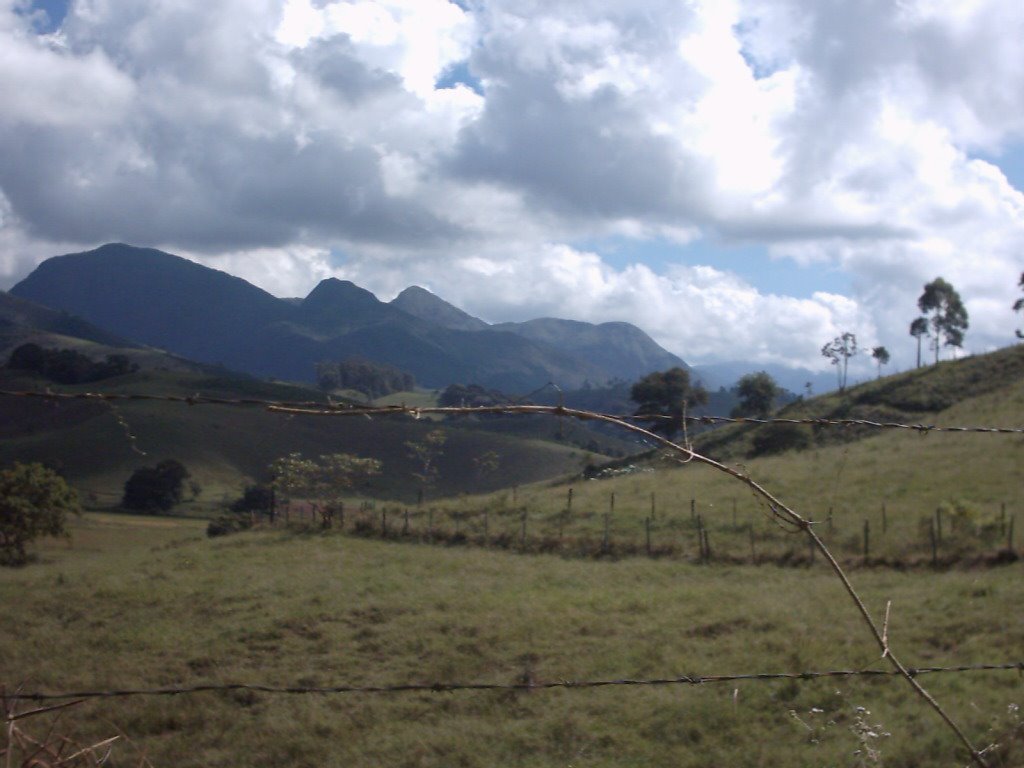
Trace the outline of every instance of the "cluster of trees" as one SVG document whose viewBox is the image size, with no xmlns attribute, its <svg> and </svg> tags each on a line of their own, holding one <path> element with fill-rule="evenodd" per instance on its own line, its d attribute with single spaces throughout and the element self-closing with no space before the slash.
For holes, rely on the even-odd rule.
<svg viewBox="0 0 1024 768">
<path fill-rule="evenodd" d="M 922 337 L 931 337 L 937 365 L 941 346 L 961 348 L 966 330 L 969 326 L 968 314 L 958 293 L 952 286 L 940 276 L 926 285 L 918 301 L 918 307 L 922 314 L 911 322 L 909 332 L 917 341 L 917 367 L 921 366 L 921 351 Z"/>
<path fill-rule="evenodd" d="M 104 361 L 98 362 L 81 353 L 71 349 L 46 349 L 34 343 L 26 343 L 13 350 L 9 358 L 7 367 L 13 370 L 27 371 L 39 374 L 54 382 L 64 384 L 77 384 L 93 382 L 137 371 L 139 366 L 131 362 L 127 356 L 118 354 L 108 355 Z"/>
<path fill-rule="evenodd" d="M 38 463 L 16 463 L 0 471 L 0 564 L 20 565 L 28 561 L 27 544 L 38 537 L 47 536 L 58 537 L 66 535 L 66 522 L 69 514 L 80 514 L 81 509 L 78 495 L 57 472 Z"/>
<path fill-rule="evenodd" d="M 323 391 L 331 391 L 339 389 L 351 389 L 365 394 L 368 398 L 373 399 L 384 396 L 393 392 L 414 390 L 416 383 L 412 375 L 393 366 L 368 360 L 360 357 L 351 357 L 341 362 L 325 361 L 316 364 L 315 368 L 317 384 Z"/>
<path fill-rule="evenodd" d="M 317 459 L 308 459 L 296 452 L 273 461 L 269 468 L 272 479 L 270 488 L 287 499 L 301 498 L 309 502 L 315 515 L 319 516 L 323 528 L 330 528 L 336 513 L 341 507 L 343 495 L 355 485 L 381 473 L 381 461 L 345 453 L 324 454 Z M 252 503 L 258 502 L 257 492 L 253 491 Z"/>
<path fill-rule="evenodd" d="M 125 484 L 121 506 L 126 509 L 150 513 L 168 511 L 183 500 L 186 488 L 186 482 L 191 476 L 182 463 L 174 459 L 165 459 L 153 467 L 142 467 L 134 471 Z M 188 485 L 194 497 L 202 490 L 195 482 Z"/>
<path fill-rule="evenodd" d="M 441 393 L 438 399 L 438 405 L 444 407 L 483 407 L 504 405 L 510 403 L 512 399 L 497 389 L 488 389 L 476 384 L 465 385 L 457 384 L 452 384 Z"/>
</svg>

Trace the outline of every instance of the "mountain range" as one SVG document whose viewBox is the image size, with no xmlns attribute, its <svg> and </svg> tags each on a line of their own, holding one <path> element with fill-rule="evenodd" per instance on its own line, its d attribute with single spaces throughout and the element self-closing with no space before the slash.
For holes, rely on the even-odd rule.
<svg viewBox="0 0 1024 768">
<path fill-rule="evenodd" d="M 128 339 L 204 363 L 218 364 L 257 376 L 296 381 L 313 381 L 316 362 L 359 356 L 395 366 L 414 375 L 421 385 L 437 389 L 452 383 L 474 383 L 520 394 L 552 382 L 567 390 L 614 380 L 632 381 L 652 371 L 687 365 L 633 325 L 620 322 L 594 324 L 549 318 L 490 326 L 417 285 L 406 289 L 390 302 L 383 302 L 368 291 L 348 281 L 326 278 L 301 300 L 278 298 L 242 279 L 162 251 L 110 243 L 91 251 L 48 258 L 9 292 L 13 295 L 79 318 L 97 332 Z"/>
</svg>

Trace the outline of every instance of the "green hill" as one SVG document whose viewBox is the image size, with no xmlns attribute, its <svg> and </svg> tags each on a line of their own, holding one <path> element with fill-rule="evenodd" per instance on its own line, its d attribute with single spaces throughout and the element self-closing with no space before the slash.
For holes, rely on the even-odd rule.
<svg viewBox="0 0 1024 768">
<path fill-rule="evenodd" d="M 695 448 L 741 470 L 801 514 L 818 522 L 818 531 L 840 556 L 860 563 L 864 554 L 864 529 L 868 529 L 870 559 L 907 564 L 931 560 L 930 526 L 939 527 L 938 558 L 949 562 L 988 556 L 1005 547 L 1016 524 L 1016 541 L 1019 545 L 1024 517 L 1024 441 L 1020 434 L 933 433 L 862 427 L 803 427 L 809 442 L 807 449 L 750 457 L 753 439 L 771 426 L 734 425 L 700 438 Z M 606 514 L 612 553 L 641 553 L 645 550 L 646 522 L 654 505 L 651 535 L 654 550 L 692 559 L 697 558 L 697 514 L 709 532 L 713 551 L 718 559 L 769 559 L 798 563 L 808 556 L 805 539 L 779 528 L 766 505 L 734 479 L 703 464 L 654 460 L 627 466 L 609 478 L 522 488 L 504 526 L 492 517 L 490 530 L 514 535 L 523 512 L 529 516 L 532 534 L 548 548 L 569 552 L 597 552 L 603 539 Z M 785 417 L 867 418 L 953 426 L 970 425 L 1024 427 L 1024 347 L 1016 347 L 880 380 L 839 394 L 797 403 L 781 412 Z M 452 510 L 464 519 L 505 501 L 502 496 L 463 499 Z M 573 490 L 572 514 L 567 513 L 569 488 Z"/>
<path fill-rule="evenodd" d="M 404 443 L 421 440 L 430 429 L 442 428 L 448 433 L 436 495 L 447 495 L 524 484 L 578 471 L 591 457 L 579 448 L 532 439 L 524 439 L 473 429 L 462 423 L 440 423 L 397 416 L 380 419 L 292 416 L 270 413 L 261 407 L 188 406 L 175 402 L 131 401 L 109 404 L 91 401 L 53 401 L 0 396 L 0 461 L 42 461 L 60 469 L 74 485 L 100 503 L 112 504 L 118 500 L 125 481 L 135 469 L 171 457 L 183 462 L 203 489 L 195 508 L 218 504 L 261 476 L 269 462 L 292 451 L 311 456 L 344 451 L 381 459 L 385 472 L 362 491 L 365 495 L 407 501 L 416 498 L 414 468 Z M 6 370 L 0 371 L 0 389 L 82 391 L 94 390 L 139 394 L 249 398 L 279 401 L 324 401 L 323 393 L 294 385 L 269 383 L 224 372 L 149 369 L 84 386 L 57 387 L 40 379 Z M 499 455 L 499 469 L 482 478 L 475 475 L 471 458 L 490 451 Z"/>
</svg>

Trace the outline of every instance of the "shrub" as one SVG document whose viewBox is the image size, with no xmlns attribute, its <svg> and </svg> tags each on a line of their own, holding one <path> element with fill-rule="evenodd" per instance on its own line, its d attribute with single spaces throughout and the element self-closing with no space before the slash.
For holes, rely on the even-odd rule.
<svg viewBox="0 0 1024 768">
<path fill-rule="evenodd" d="M 806 430 L 795 424 L 777 423 L 768 425 L 756 431 L 752 439 L 752 456 L 772 455 L 791 450 L 803 450 L 810 446 L 810 438 Z"/>
<path fill-rule="evenodd" d="M 7 564 L 22 564 L 27 561 L 26 548 L 27 543 L 40 536 L 62 536 L 66 534 L 65 528 L 67 513 L 80 514 L 81 510 L 77 493 L 55 472 L 38 463 L 26 464 L 16 463 L 0 472 L 0 562 Z"/>
</svg>

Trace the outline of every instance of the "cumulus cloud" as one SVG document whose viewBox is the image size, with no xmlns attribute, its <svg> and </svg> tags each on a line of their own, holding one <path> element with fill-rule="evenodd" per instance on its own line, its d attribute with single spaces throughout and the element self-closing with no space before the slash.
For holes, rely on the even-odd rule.
<svg viewBox="0 0 1024 768">
<path fill-rule="evenodd" d="M 961 3 L 789 0 L 704 0 L 700 2 L 586 0 L 546 3 L 539 0 L 234 0 L 141 5 L 127 0 L 76 0 L 58 31 L 40 36 L 20 2 L 0 0 L 0 259 L 9 284 L 43 256 L 117 240 L 164 247 L 250 279 L 280 295 L 302 295 L 324 275 L 345 275 L 388 297 L 411 283 L 423 284 L 485 319 L 496 321 L 540 315 L 635 322 L 688 360 L 736 359 L 823 366 L 819 346 L 840 331 L 855 330 L 863 343 L 886 344 L 905 365 L 913 350 L 906 331 L 923 283 L 941 274 L 960 289 L 972 317 L 966 347 L 978 351 L 1011 341 L 1016 280 L 1024 266 L 1024 198 L 995 166 L 975 157 L 1024 150 L 1024 67 L 1016 45 L 1024 29 L 1024 5 L 992 0 Z M 796 264 L 845 274 L 848 293 L 766 291 L 713 263 L 694 264 L 684 245 L 700 240 L 760 246 L 767 268 L 786 271 Z M 572 244 L 614 236 L 641 244 L 653 237 L 679 244 L 679 263 L 612 265 L 604 253 Z M 467 72 L 475 85 L 436 86 L 455 69 Z"/>
</svg>

